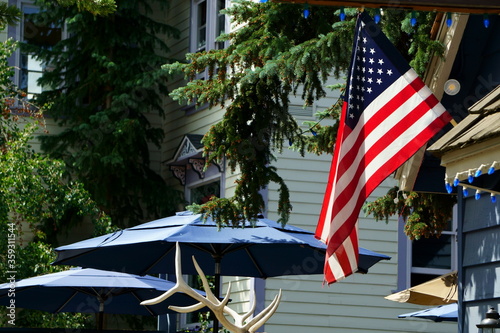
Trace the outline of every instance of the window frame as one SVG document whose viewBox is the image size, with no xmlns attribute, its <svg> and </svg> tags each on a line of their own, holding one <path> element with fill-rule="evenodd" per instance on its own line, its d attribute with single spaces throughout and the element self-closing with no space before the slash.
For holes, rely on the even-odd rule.
<svg viewBox="0 0 500 333">
<path fill-rule="evenodd" d="M 457 270 L 458 264 L 458 244 L 457 240 L 458 234 L 458 213 L 457 204 L 453 208 L 451 230 L 446 230 L 441 233 L 444 235 L 451 235 L 451 268 L 449 269 L 430 268 L 420 267 L 413 267 L 412 258 L 412 242 L 404 232 L 404 221 L 401 217 L 398 222 L 398 271 L 397 292 L 411 287 L 412 273 L 434 275 L 437 277 L 451 272 Z"/>
<path fill-rule="evenodd" d="M 218 36 L 218 22 L 220 22 L 220 10 L 218 6 L 220 0 L 191 0 L 191 4 L 190 39 L 189 52 L 193 53 L 205 50 L 208 51 L 215 49 L 220 49 L 215 41 Z M 198 33 L 200 29 L 198 19 L 199 9 L 201 3 L 206 3 L 206 8 L 205 27 L 206 31 L 205 36 L 205 47 L 198 47 Z M 230 27 L 229 20 L 227 15 L 223 15 L 224 27 L 223 31 L 228 32 Z M 229 4 L 229 0 L 223 0 L 225 9 Z M 227 47 L 227 42 L 224 42 L 223 48 Z"/>
<path fill-rule="evenodd" d="M 10 0 L 8 5 L 14 5 L 21 10 L 21 18 L 19 24 L 15 26 L 9 26 L 8 37 L 20 42 L 24 42 L 24 26 L 25 22 L 24 17 L 25 13 L 24 8 L 31 8 L 39 10 L 39 6 L 36 5 L 33 0 Z M 21 80 L 23 77 L 21 72 L 23 69 L 22 65 L 23 61 L 22 60 L 23 54 L 18 47 L 11 57 L 10 64 L 16 68 L 13 79 L 14 83 L 21 89 Z M 67 30 L 65 25 L 61 29 L 61 40 L 67 39 Z M 45 90 L 37 83 L 36 85 L 43 91 Z M 42 67 L 50 67 L 45 64 L 41 64 Z M 29 83 L 27 83 L 26 87 L 29 87 Z M 39 73 L 43 73 L 43 69 Z M 29 94 L 27 98 L 30 98 Z"/>
</svg>

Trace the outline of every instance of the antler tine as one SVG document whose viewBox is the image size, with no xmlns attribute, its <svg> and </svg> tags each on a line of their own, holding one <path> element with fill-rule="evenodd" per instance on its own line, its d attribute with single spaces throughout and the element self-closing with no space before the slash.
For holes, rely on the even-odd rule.
<svg viewBox="0 0 500 333">
<path fill-rule="evenodd" d="M 141 302 L 142 305 L 152 305 L 163 301 L 172 295 L 177 292 L 183 292 L 198 301 L 199 303 L 187 307 L 169 306 L 169 308 L 178 312 L 185 313 L 198 310 L 206 306 L 213 312 L 223 326 L 230 331 L 236 333 L 253 333 L 267 321 L 276 311 L 280 301 L 282 293 L 281 289 L 270 304 L 262 311 L 247 323 L 243 324 L 246 319 L 254 312 L 256 306 L 255 297 L 255 292 L 249 311 L 243 315 L 239 315 L 236 311 L 227 306 L 231 290 L 231 283 L 229 283 L 225 298 L 221 301 L 217 298 L 210 289 L 205 275 L 193 256 L 193 262 L 205 289 L 206 297 L 202 296 L 192 288 L 183 280 L 182 276 L 181 255 L 179 243 L 176 243 L 175 269 L 177 281 L 173 288 L 172 288 L 160 296 L 152 299 Z M 229 315 L 233 318 L 234 322 L 229 321 L 225 314 Z"/>
<path fill-rule="evenodd" d="M 280 288 L 278 295 L 276 295 L 272 302 L 267 307 L 251 320 L 250 321 L 246 326 L 248 329 L 247 331 L 250 333 L 254 332 L 260 327 L 274 314 L 278 307 L 281 299 L 282 294 L 282 290 Z"/>
<path fill-rule="evenodd" d="M 219 299 L 215 296 L 211 290 L 205 274 L 197 262 L 194 256 L 192 256 L 193 263 L 198 274 L 202 282 L 203 287 L 206 294 L 207 299 L 216 304 L 220 303 Z"/>
<path fill-rule="evenodd" d="M 244 314 L 243 314 L 241 319 L 242 321 L 243 322 L 254 313 L 256 307 L 256 303 L 255 298 L 256 300 L 256 294 L 254 289 L 253 294 L 253 298 L 251 298 L 250 309 Z"/>
<path fill-rule="evenodd" d="M 187 313 L 196 311 L 201 309 L 206 306 L 202 303 L 198 303 L 190 306 L 181 307 L 179 306 L 169 306 L 168 308 L 174 311 L 181 313 Z"/>
<path fill-rule="evenodd" d="M 250 305 L 250 309 L 245 313 L 246 314 L 240 315 L 234 310 L 228 307 L 228 306 L 224 307 L 224 311 L 225 313 L 230 315 L 234 320 L 234 324 L 238 327 L 244 328 L 247 325 L 244 325 L 245 320 L 252 315 L 255 309 L 256 305 L 256 304 L 253 300 Z M 231 284 L 229 281 L 229 285 L 228 289 L 230 288 Z M 254 291 L 254 295 L 255 297 L 255 293 Z"/>
<path fill-rule="evenodd" d="M 204 298 L 190 287 L 184 280 L 182 275 L 181 253 L 179 244 L 177 241 L 176 245 L 175 266 L 176 283 L 173 287 L 163 294 L 157 297 L 152 299 L 146 300 L 140 303 L 142 305 L 153 305 L 161 302 L 165 300 L 177 292 L 183 292 L 190 296 L 202 304 Z M 201 306 L 199 303 L 193 306 Z"/>
</svg>

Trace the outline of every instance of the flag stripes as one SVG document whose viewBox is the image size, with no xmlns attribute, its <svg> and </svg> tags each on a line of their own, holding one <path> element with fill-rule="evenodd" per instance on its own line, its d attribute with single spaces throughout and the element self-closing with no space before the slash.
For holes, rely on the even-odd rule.
<svg viewBox="0 0 500 333">
<path fill-rule="evenodd" d="M 357 219 L 362 206 L 367 198 L 379 184 L 407 160 L 441 129 L 451 118 L 444 108 L 411 67 L 403 73 L 397 73 L 397 69 L 389 63 L 383 70 L 379 69 L 376 83 L 380 84 L 387 78 L 387 86 L 376 96 L 367 96 L 373 91 L 368 83 L 375 82 L 369 74 L 360 74 L 374 70 L 369 65 L 364 66 L 361 62 L 366 62 L 366 56 L 353 56 L 362 65 L 357 65 L 357 73 L 352 72 L 340 121 L 338 135 L 328 183 L 320 218 L 316 232 L 316 236 L 327 244 L 327 250 L 325 264 L 325 280 L 330 284 L 356 271 L 358 251 Z M 375 48 L 355 46 L 355 50 L 365 52 L 368 48 L 374 54 L 383 52 Z M 378 61 L 381 66 L 389 60 L 382 55 Z M 367 38 L 360 38 L 365 43 L 370 43 Z M 353 84 L 355 74 L 358 81 Z M 364 94 L 369 102 L 365 103 Z M 399 74 L 399 78 L 390 77 Z M 350 127 L 347 120 L 355 127 Z"/>
</svg>

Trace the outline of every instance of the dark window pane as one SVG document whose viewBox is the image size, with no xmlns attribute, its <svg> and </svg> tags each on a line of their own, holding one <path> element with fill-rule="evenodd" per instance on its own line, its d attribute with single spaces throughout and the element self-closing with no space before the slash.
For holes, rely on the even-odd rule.
<svg viewBox="0 0 500 333">
<path fill-rule="evenodd" d="M 415 286 L 423 283 L 438 277 L 439 275 L 430 274 L 426 274 L 412 273 L 411 276 L 411 286 Z"/>
<path fill-rule="evenodd" d="M 452 237 L 449 235 L 442 235 L 438 238 L 432 237 L 413 241 L 412 256 L 412 266 L 415 267 L 435 268 L 442 269 L 451 269 L 451 254 L 452 248 L 451 243 Z"/>
<path fill-rule="evenodd" d="M 220 196 L 220 181 L 217 181 L 207 184 L 191 189 L 191 203 L 202 204 L 207 202 L 213 196 L 221 197 Z"/>
</svg>

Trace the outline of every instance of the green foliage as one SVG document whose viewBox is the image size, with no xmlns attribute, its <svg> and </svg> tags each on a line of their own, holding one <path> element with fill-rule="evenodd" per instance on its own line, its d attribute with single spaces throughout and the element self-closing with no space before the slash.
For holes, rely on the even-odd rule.
<svg viewBox="0 0 500 333">
<path fill-rule="evenodd" d="M 64 182 L 65 167 L 64 163 L 36 153 L 29 144 L 33 139 L 35 131 L 43 129 L 43 116 L 37 107 L 25 101 L 25 94 L 19 91 L 12 82 L 13 68 L 8 65 L 8 58 L 17 46 L 11 39 L 0 45 L 0 107 L 1 111 L 0 126 L 0 236 L 0 276 L 7 277 L 9 272 L 15 271 L 15 279 L 21 279 L 62 270 L 67 267 L 50 265 L 56 257 L 51 247 L 57 243 L 56 234 L 67 232 L 84 216 L 93 223 L 95 235 L 111 231 L 111 222 L 108 216 L 101 212 L 79 182 Z M 21 310 L 16 315 L 16 327 L 56 327 L 83 328 L 89 321 L 88 315 L 78 314 L 60 314 L 56 315 L 30 310 Z M 3 307 L 0 311 L 0 325 L 8 325 L 7 308 Z M 28 234 L 22 234 L 26 229 Z"/>
<path fill-rule="evenodd" d="M 59 134 L 42 137 L 42 148 L 53 157 L 64 160 L 69 167 L 71 179 L 79 179 L 101 208 L 113 218 L 114 223 L 123 227 L 150 219 L 172 214 L 181 202 L 181 194 L 171 189 L 151 165 L 150 147 L 160 148 L 164 135 L 163 129 L 154 127 L 147 114 L 163 115 L 162 98 L 167 92 L 166 73 L 160 67 L 171 60 L 163 55 L 170 51 L 163 40 L 167 37 L 178 37 L 178 31 L 174 27 L 152 19 L 153 11 L 165 6 L 163 1 L 118 1 L 115 13 L 103 17 L 80 11 L 76 8 L 55 6 L 52 1 L 38 1 L 43 11 L 34 18 L 36 24 L 57 23 L 60 27 L 65 21 L 68 37 L 50 48 L 24 44 L 25 49 L 35 53 L 39 59 L 51 64 L 52 70 L 45 72 L 40 82 L 45 87 L 58 87 L 41 95 L 37 101 L 42 105 L 46 105 L 49 113 L 65 129 Z"/>
<path fill-rule="evenodd" d="M 434 237 L 439 237 L 448 224 L 452 217 L 452 210 L 453 206 L 456 202 L 456 196 L 452 195 L 427 193 L 405 192 L 399 191 L 398 187 L 394 187 L 384 196 L 379 198 L 373 202 L 366 203 L 363 209 L 367 215 L 372 214 L 376 220 L 385 220 L 387 223 L 389 217 L 397 214 L 405 219 L 405 233 L 411 240 L 416 239 Z"/>
<path fill-rule="evenodd" d="M 278 183 L 280 194 L 278 210 L 281 223 L 286 223 L 292 208 L 289 199 L 288 188 L 272 164 L 274 160 L 273 152 L 282 150 L 285 144 L 293 142 L 293 148 L 303 154 L 306 150 L 317 154 L 332 153 L 336 138 L 337 126 L 322 126 L 320 122 L 309 124 L 317 135 L 305 135 L 295 120 L 288 112 L 289 95 L 301 95 L 305 106 L 326 95 L 324 85 L 329 75 L 338 77 L 343 74 L 349 65 L 356 14 L 356 9 L 346 9 L 347 20 L 341 22 L 338 17 L 338 7 L 311 7 L 311 16 L 307 19 L 302 17 L 303 6 L 271 2 L 261 3 L 246 1 L 236 1 L 234 6 L 225 11 L 239 28 L 231 33 L 218 38 L 222 41 L 229 40 L 229 46 L 223 50 L 214 50 L 187 55 L 188 63 L 177 63 L 163 66 L 173 73 L 183 73 L 189 82 L 171 93 L 172 97 L 181 103 L 194 102 L 198 105 L 204 104 L 226 106 L 224 118 L 207 132 L 203 141 L 208 162 L 226 157 L 231 168 L 240 172 L 234 197 L 227 199 L 214 199 L 203 206 L 201 210 L 204 214 L 211 214 L 223 225 L 230 221 L 251 220 L 264 210 L 264 202 L 259 192 L 271 182 Z M 409 11 L 386 10 L 382 23 L 404 55 L 409 59 L 414 58 L 421 72 L 429 58 L 424 53 L 438 49 L 434 43 L 428 40 L 430 24 L 433 14 L 419 14 L 422 24 L 415 29 L 408 29 L 405 22 L 409 20 Z M 320 118 L 339 118 L 341 102 L 321 113 Z M 208 69 L 209 80 L 197 80 L 196 75 Z"/>
<path fill-rule="evenodd" d="M 288 113 L 289 95 L 298 93 L 300 87 L 304 87 L 302 95 L 307 105 L 325 95 L 323 83 L 331 72 L 337 75 L 348 66 L 353 21 L 341 22 L 331 8 L 317 8 L 314 12 L 314 19 L 307 20 L 302 17 L 303 6 L 271 3 L 262 4 L 246 1 L 238 1 L 227 12 L 235 23 L 242 27 L 227 35 L 222 36 L 219 40 L 229 40 L 229 46 L 223 50 L 215 50 L 188 55 L 189 64 L 177 64 L 163 66 L 170 71 L 183 73 L 190 81 L 187 85 L 172 92 L 171 96 L 182 103 L 195 101 L 199 106 L 207 102 L 210 106 L 219 105 L 226 106 L 226 112 L 223 120 L 211 128 L 204 138 L 205 152 L 209 162 L 226 156 L 230 168 L 240 172 L 234 197 L 227 199 L 213 199 L 204 206 L 204 213 L 213 215 L 222 225 L 228 221 L 252 220 L 264 210 L 264 202 L 259 192 L 271 182 L 278 184 L 280 195 L 278 209 L 281 224 L 287 222 L 291 209 L 288 188 L 272 163 L 274 159 L 273 152 L 282 150 L 284 144 L 292 141 L 304 154 L 305 140 L 295 119 Z M 208 68 L 209 80 L 197 80 L 196 75 Z"/>
<path fill-rule="evenodd" d="M 10 5 L 6 2 L 0 2 L 0 29 L 4 30 L 7 25 L 15 25 L 19 20 L 21 16 L 21 12 L 20 11 L 16 6 Z"/>
<path fill-rule="evenodd" d="M 43 118 L 41 113 L 35 106 L 24 101 L 24 93 L 17 90 L 10 80 L 14 69 L 8 65 L 8 58 L 17 45 L 13 41 L 9 40 L 0 47 L 0 82 L 3 88 L 0 92 L 0 104 L 2 115 L 0 131 L 0 220 L 18 223 L 22 221 L 29 223 L 35 234 L 43 234 L 44 240 L 48 240 L 55 245 L 55 234 L 70 227 L 74 216 L 90 216 L 93 222 L 100 227 L 109 225 L 109 220 L 89 198 L 88 194 L 79 182 L 64 182 L 65 165 L 60 161 L 51 159 L 35 152 L 31 148 L 29 143 L 33 138 L 33 133 L 43 125 Z"/>
<path fill-rule="evenodd" d="M 433 56 L 443 54 L 444 46 L 438 41 L 430 39 L 430 32 L 436 16 L 435 12 L 414 12 L 398 10 L 389 10 L 383 20 L 384 22 L 383 28 L 384 32 L 388 37 L 400 51 L 415 71 L 420 75 L 424 74 L 428 64 Z M 417 25 L 413 26 L 410 24 L 412 15 L 414 15 L 418 23 Z"/>
</svg>

